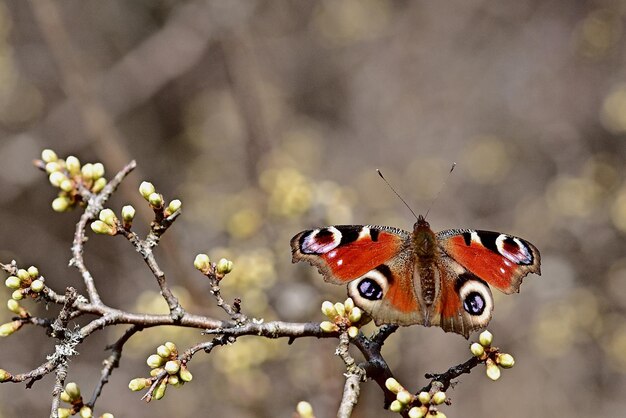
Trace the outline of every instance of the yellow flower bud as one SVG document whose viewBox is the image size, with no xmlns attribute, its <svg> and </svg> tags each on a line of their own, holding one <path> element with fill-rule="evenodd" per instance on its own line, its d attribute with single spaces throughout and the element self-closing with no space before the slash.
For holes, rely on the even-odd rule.
<svg viewBox="0 0 626 418">
<path fill-rule="evenodd" d="M 63 181 L 70 180 L 60 171 L 55 171 L 51 173 L 50 172 L 49 179 L 50 184 L 56 187 L 60 187 L 60 186 Z"/>
<path fill-rule="evenodd" d="M 173 356 L 177 356 L 178 354 L 178 350 L 176 344 L 168 341 L 163 344 L 171 351 L 171 355 Z"/>
<path fill-rule="evenodd" d="M 180 361 L 176 360 L 170 360 L 165 363 L 164 369 L 171 375 L 176 374 L 179 372 L 180 368 Z"/>
<path fill-rule="evenodd" d="M 81 174 L 84 180 L 87 181 L 93 180 L 93 164 L 89 163 L 88 163 L 81 167 Z"/>
<path fill-rule="evenodd" d="M 423 391 L 417 395 L 419 402 L 423 405 L 425 405 L 429 403 L 431 399 L 431 397 L 430 393 Z"/>
<path fill-rule="evenodd" d="M 359 330 L 358 328 L 354 326 L 350 326 L 347 330 L 348 336 L 351 338 L 355 338 L 358 336 Z"/>
<path fill-rule="evenodd" d="M 396 398 L 399 402 L 405 405 L 410 403 L 413 399 L 413 395 L 405 389 L 398 391 Z"/>
<path fill-rule="evenodd" d="M 362 316 L 362 312 L 360 308 L 356 307 L 355 307 L 350 311 L 349 315 L 349 319 L 351 323 L 355 323 L 359 322 Z"/>
<path fill-rule="evenodd" d="M 423 406 L 419 407 L 414 407 L 409 410 L 408 414 L 410 418 L 424 418 L 429 410 L 425 407 Z"/>
<path fill-rule="evenodd" d="M 470 350 L 475 357 L 481 357 L 485 352 L 483 345 L 475 342 L 470 345 Z"/>
<path fill-rule="evenodd" d="M 479 336 L 479 340 L 480 344 L 486 347 L 490 346 L 493 340 L 493 336 L 492 333 L 487 330 L 484 330 Z"/>
<path fill-rule="evenodd" d="M 21 321 L 14 321 L 0 325 L 0 337 L 5 337 L 9 336 L 21 328 L 23 324 L 22 323 Z"/>
<path fill-rule="evenodd" d="M 197 254 L 194 260 L 194 267 L 198 270 L 204 273 L 208 271 L 211 265 L 209 256 L 207 254 L 201 253 Z"/>
<path fill-rule="evenodd" d="M 59 212 L 63 212 L 67 211 L 70 205 L 70 202 L 68 198 L 64 196 L 59 196 L 61 197 L 58 197 L 53 200 L 51 205 L 54 211 Z"/>
<path fill-rule="evenodd" d="M 78 400 L 81 395 L 80 389 L 78 385 L 74 382 L 70 382 L 66 384 L 65 389 L 65 390 L 68 394 L 72 400 Z"/>
<path fill-rule="evenodd" d="M 16 290 L 12 293 L 12 299 L 18 301 L 22 299 L 23 299 L 24 295 L 22 290 L 20 289 Z"/>
<path fill-rule="evenodd" d="M 157 354 L 152 354 L 147 358 L 146 363 L 147 363 L 149 367 L 154 368 L 152 369 L 162 366 L 165 362 L 165 361 L 162 357 Z"/>
<path fill-rule="evenodd" d="M 320 328 L 325 332 L 334 332 L 338 330 L 337 326 L 333 323 L 328 321 L 324 321 L 320 323 Z"/>
<path fill-rule="evenodd" d="M 107 208 L 100 211 L 99 215 L 99 219 L 103 222 L 112 227 L 116 227 L 116 223 L 118 220 L 115 214 L 111 209 Z"/>
<path fill-rule="evenodd" d="M 98 220 L 91 223 L 91 228 L 95 233 L 102 234 L 115 235 L 117 232 L 116 228 L 106 224 L 105 222 Z"/>
<path fill-rule="evenodd" d="M 57 155 L 53 150 L 49 149 L 45 149 L 42 151 L 41 158 L 42 160 L 47 163 L 54 162 L 58 160 L 58 156 Z"/>
<path fill-rule="evenodd" d="M 62 180 L 58 187 L 62 190 L 69 193 L 70 192 L 73 190 L 75 185 L 73 181 L 69 179 L 66 178 Z"/>
<path fill-rule="evenodd" d="M 193 379 L 193 375 L 192 374 L 185 365 L 181 365 L 181 369 L 179 373 L 179 375 L 182 381 L 185 382 L 189 382 Z"/>
<path fill-rule="evenodd" d="M 87 406 L 82 406 L 79 412 L 80 417 L 83 418 L 92 418 L 93 416 L 92 410 L 91 408 Z"/>
<path fill-rule="evenodd" d="M 310 403 L 305 401 L 300 401 L 297 405 L 296 410 L 300 417 L 301 418 L 313 418 L 314 414 L 313 409 Z"/>
<path fill-rule="evenodd" d="M 504 368 L 508 369 L 513 367 L 515 363 L 514 357 L 512 355 L 505 353 L 501 353 L 503 354 L 499 354 L 496 358 L 497 363 L 503 368 Z"/>
<path fill-rule="evenodd" d="M 101 177 L 96 180 L 91 188 L 91 189 L 94 193 L 98 193 L 106 186 L 107 182 L 107 181 L 105 178 Z"/>
<path fill-rule="evenodd" d="M 164 379 L 157 387 L 154 391 L 153 393 L 153 397 L 155 400 L 159 400 L 163 398 L 165 394 L 165 391 L 167 387 L 167 380 Z"/>
<path fill-rule="evenodd" d="M 71 410 L 67 408 L 58 408 L 57 412 L 59 418 L 69 418 L 71 415 Z"/>
<path fill-rule="evenodd" d="M 396 394 L 400 392 L 400 391 L 404 389 L 402 386 L 396 379 L 392 378 L 388 378 L 385 383 L 386 388 L 391 391 L 391 392 Z"/>
<path fill-rule="evenodd" d="M 135 216 L 136 212 L 135 208 L 131 205 L 125 205 L 124 207 L 123 205 L 121 212 L 122 218 L 124 222 L 128 223 L 132 222 Z"/>
<path fill-rule="evenodd" d="M 39 276 L 39 272 L 37 267 L 33 266 L 30 266 L 27 271 L 32 279 L 36 278 Z"/>
<path fill-rule="evenodd" d="M 353 298 L 347 298 L 344 303 L 345 308 L 347 312 L 351 312 L 354 307 L 355 307 L 354 302 L 352 299 Z"/>
<path fill-rule="evenodd" d="M 339 302 L 338 302 L 334 305 L 336 312 L 337 310 L 337 314 L 342 317 L 345 316 L 346 312 L 345 306 L 343 303 Z"/>
<path fill-rule="evenodd" d="M 44 282 L 40 279 L 36 279 L 31 283 L 30 288 L 33 292 L 38 293 L 42 291 L 44 287 Z"/>
<path fill-rule="evenodd" d="M 156 351 L 157 355 L 158 355 L 163 358 L 166 359 L 170 358 L 171 354 L 171 350 L 167 347 L 164 345 L 160 345 L 157 349 Z"/>
<path fill-rule="evenodd" d="M 26 269 L 18 269 L 17 274 L 18 277 L 22 282 L 26 282 L 30 280 L 30 276 Z"/>
<path fill-rule="evenodd" d="M 435 404 L 439 405 L 445 402 L 446 398 L 446 396 L 445 392 L 437 391 L 439 392 L 435 392 L 432 397 L 432 402 Z"/>
<path fill-rule="evenodd" d="M 147 200 L 151 194 L 155 192 L 155 188 L 153 184 L 145 181 L 140 184 L 139 191 L 142 196 Z"/>
<path fill-rule="evenodd" d="M 105 413 L 99 418 L 114 418 L 114 415 L 110 413 Z"/>
<path fill-rule="evenodd" d="M 163 196 L 156 192 L 151 194 L 148 197 L 148 201 L 150 205 L 156 208 L 158 208 L 162 207 L 163 203 Z"/>
<path fill-rule="evenodd" d="M 17 301 L 13 299 L 9 299 L 7 302 L 7 307 L 9 310 L 10 311 L 16 314 L 20 314 L 20 313 L 22 310 L 22 308 Z"/>
<path fill-rule="evenodd" d="M 6 279 L 5 284 L 5 286 L 11 289 L 20 289 L 21 285 L 21 280 L 16 276 L 10 276 Z"/>
<path fill-rule="evenodd" d="M 0 382 L 4 382 L 10 379 L 11 378 L 11 374 L 5 370 L 4 369 L 0 369 Z"/>
<path fill-rule="evenodd" d="M 400 402 L 397 400 L 393 400 L 389 407 L 389 409 L 390 411 L 395 412 L 401 412 L 404 407 L 404 405 Z"/>
<path fill-rule="evenodd" d="M 74 156 L 68 156 L 65 161 L 66 161 L 66 167 L 69 173 L 73 176 L 74 176 L 80 173 L 81 169 L 81 167 L 79 159 Z"/>
<path fill-rule="evenodd" d="M 128 386 L 130 390 L 134 391 L 138 391 L 142 390 L 147 387 L 151 384 L 150 379 L 142 378 L 135 378 L 130 381 Z"/>
<path fill-rule="evenodd" d="M 216 266 L 216 270 L 218 274 L 224 275 L 232 271 L 233 266 L 233 262 L 224 258 L 223 258 L 218 261 L 218 262 Z"/>
<path fill-rule="evenodd" d="M 49 174 L 54 173 L 52 172 L 57 172 L 62 170 L 62 166 L 56 161 L 52 161 L 54 162 L 48 162 L 46 165 L 46 172 Z"/>
<path fill-rule="evenodd" d="M 105 173 L 105 169 L 102 163 L 95 163 L 94 165 L 93 163 L 92 176 L 94 180 L 96 180 L 103 177 Z"/>
<path fill-rule="evenodd" d="M 169 204 L 166 211 L 168 215 L 169 217 L 169 215 L 174 213 L 181 209 L 182 205 L 182 203 L 180 200 L 176 199 L 174 200 L 172 200 Z"/>
<path fill-rule="evenodd" d="M 72 399 L 68 393 L 64 390 L 63 390 L 60 395 L 61 402 L 62 401 L 67 403 L 71 403 L 72 401 Z"/>
<path fill-rule="evenodd" d="M 330 319 L 333 320 L 337 318 L 338 314 L 335 308 L 333 303 L 329 301 L 324 301 L 321 308 L 322 313 Z"/>
<path fill-rule="evenodd" d="M 183 383 L 180 379 L 178 375 L 174 374 L 173 375 L 169 375 L 167 379 L 167 383 L 172 386 L 177 387 L 181 386 Z"/>
<path fill-rule="evenodd" d="M 494 362 L 489 359 L 488 359 L 486 363 L 486 373 L 487 375 L 490 379 L 495 381 L 499 379 L 501 375 L 501 371 L 499 367 Z"/>
</svg>

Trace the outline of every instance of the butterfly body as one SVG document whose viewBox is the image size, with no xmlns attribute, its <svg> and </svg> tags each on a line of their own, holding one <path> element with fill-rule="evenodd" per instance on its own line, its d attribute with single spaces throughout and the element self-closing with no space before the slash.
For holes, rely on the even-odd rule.
<svg viewBox="0 0 626 418">
<path fill-rule="evenodd" d="M 291 239 L 293 262 L 304 260 L 317 267 L 326 281 L 337 284 L 347 284 L 349 294 L 357 305 L 371 316 L 378 325 L 384 324 L 440 326 L 446 331 L 459 333 L 467 338 L 472 331 L 486 326 L 491 318 L 494 303 L 489 285 L 507 293 L 518 292 L 523 277 L 530 273 L 540 273 L 540 256 L 537 248 L 523 239 L 495 232 L 464 229 L 450 230 L 435 233 L 423 217 L 419 216 L 412 232 L 390 227 L 370 225 L 363 226 L 357 225 L 330 226 L 301 232 Z"/>
</svg>

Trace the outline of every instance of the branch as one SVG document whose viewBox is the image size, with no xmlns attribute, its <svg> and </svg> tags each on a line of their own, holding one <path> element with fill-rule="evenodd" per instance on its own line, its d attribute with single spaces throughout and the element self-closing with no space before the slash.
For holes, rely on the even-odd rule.
<svg viewBox="0 0 626 418">
<path fill-rule="evenodd" d="M 365 370 L 357 365 L 354 359 L 349 353 L 348 349 L 350 341 L 346 330 L 339 335 L 339 344 L 336 352 L 343 360 L 347 370 L 345 374 L 346 379 L 341 402 L 337 415 L 338 418 L 350 418 L 354 407 L 358 401 L 360 390 L 360 382 L 364 380 L 366 374 Z"/>
</svg>

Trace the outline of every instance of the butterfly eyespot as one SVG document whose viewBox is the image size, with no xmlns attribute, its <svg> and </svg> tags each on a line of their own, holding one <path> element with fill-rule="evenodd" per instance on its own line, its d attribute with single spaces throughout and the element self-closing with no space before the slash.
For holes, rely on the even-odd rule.
<svg viewBox="0 0 626 418">
<path fill-rule="evenodd" d="M 361 297 L 370 300 L 378 300 L 382 299 L 383 294 L 383 290 L 381 286 L 373 279 L 366 278 L 361 280 L 358 286 L 358 291 Z"/>
<path fill-rule="evenodd" d="M 467 295 L 463 301 L 463 307 L 469 314 L 474 315 L 480 315 L 484 312 L 486 304 L 485 300 L 482 295 L 477 292 L 472 292 Z"/>
<path fill-rule="evenodd" d="M 303 254 L 325 254 L 333 250 L 341 243 L 342 237 L 342 233 L 336 228 L 331 226 L 326 228 L 313 230 L 308 233 L 303 234 L 300 240 L 300 248 Z"/>
</svg>

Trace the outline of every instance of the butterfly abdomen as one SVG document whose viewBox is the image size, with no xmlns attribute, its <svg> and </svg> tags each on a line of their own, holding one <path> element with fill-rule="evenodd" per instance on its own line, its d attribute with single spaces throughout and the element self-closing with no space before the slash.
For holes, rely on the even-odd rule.
<svg viewBox="0 0 626 418">
<path fill-rule="evenodd" d="M 435 261 L 437 256 L 438 247 L 437 238 L 427 222 L 421 217 L 415 225 L 412 237 L 413 245 L 413 254 L 415 265 L 415 272 L 420 281 L 419 286 L 416 290 L 422 294 L 417 296 L 429 307 L 434 303 L 437 294 L 436 271 Z"/>
</svg>

